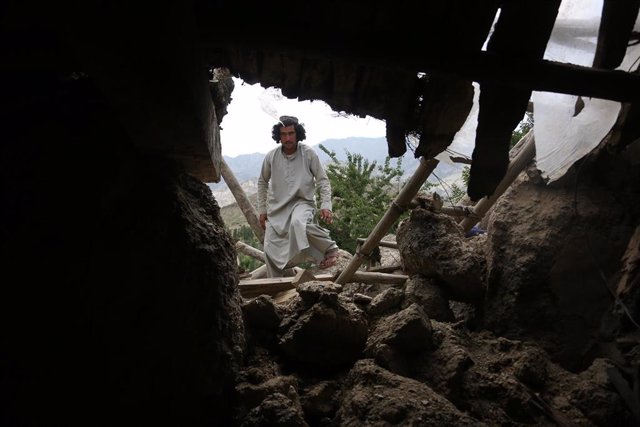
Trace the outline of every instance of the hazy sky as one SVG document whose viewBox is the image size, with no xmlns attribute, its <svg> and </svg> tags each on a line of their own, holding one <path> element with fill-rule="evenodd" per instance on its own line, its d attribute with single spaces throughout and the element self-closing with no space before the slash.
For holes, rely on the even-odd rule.
<svg viewBox="0 0 640 427">
<path fill-rule="evenodd" d="M 280 115 L 290 115 L 298 117 L 305 127 L 307 135 L 305 143 L 309 145 L 315 145 L 325 140 L 352 137 L 385 137 L 385 122 L 371 117 L 359 118 L 355 116 L 341 117 L 322 101 L 299 101 L 283 97 L 277 89 L 271 88 L 266 89 L 258 84 L 250 85 L 239 79 L 234 78 L 235 87 L 232 93 L 232 98 L 221 124 L 221 145 L 222 154 L 230 157 L 257 152 L 266 153 L 277 145 L 271 138 L 271 130 Z"/>
</svg>

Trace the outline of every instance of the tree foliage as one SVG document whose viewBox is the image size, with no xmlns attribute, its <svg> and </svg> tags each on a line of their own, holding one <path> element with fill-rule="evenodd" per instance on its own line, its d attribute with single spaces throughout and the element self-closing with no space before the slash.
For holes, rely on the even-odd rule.
<svg viewBox="0 0 640 427">
<path fill-rule="evenodd" d="M 533 121 L 533 114 L 527 111 L 524 118 L 512 133 L 511 141 L 510 144 L 510 148 L 512 148 L 532 129 L 534 124 Z"/>
<path fill-rule="evenodd" d="M 347 157 L 346 162 L 340 162 L 337 158 L 336 154 L 320 144 L 319 148 L 330 157 L 331 161 L 326 167 L 327 174 L 331 183 L 332 189 L 334 219 L 333 224 L 327 226 L 339 247 L 351 253 L 355 253 L 358 237 L 367 237 L 378 222 L 400 190 L 402 173 L 401 158 L 397 160 L 396 165 L 392 167 L 390 157 L 386 158 L 383 165 L 377 165 L 376 161 L 369 162 L 361 154 L 346 152 Z"/>
</svg>

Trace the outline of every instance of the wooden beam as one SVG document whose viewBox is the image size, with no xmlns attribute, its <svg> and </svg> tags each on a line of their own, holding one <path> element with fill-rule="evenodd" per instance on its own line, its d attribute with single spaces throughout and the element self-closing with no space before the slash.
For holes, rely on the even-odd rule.
<svg viewBox="0 0 640 427">
<path fill-rule="evenodd" d="M 389 248 L 394 249 L 398 249 L 398 244 L 395 242 L 389 242 L 380 240 L 382 241 L 378 242 L 377 246 Z M 362 244 L 367 240 L 364 238 L 357 238 L 357 242 L 358 244 Z"/>
<path fill-rule="evenodd" d="M 267 269 L 266 264 L 261 265 L 261 266 L 250 272 L 250 277 L 253 279 L 263 278 L 266 277 L 267 273 Z"/>
<path fill-rule="evenodd" d="M 386 273 L 390 273 L 394 271 L 401 270 L 403 268 L 401 264 L 398 263 L 396 264 L 384 266 L 378 266 L 369 268 L 367 271 L 372 273 L 377 272 Z"/>
<path fill-rule="evenodd" d="M 244 254 L 252 257 L 264 263 L 266 262 L 266 260 L 264 252 L 257 249 L 241 241 L 237 241 L 235 245 L 236 250 Z"/>
<path fill-rule="evenodd" d="M 593 62 L 594 67 L 609 69 L 613 69 L 619 66 L 624 59 L 640 6 L 640 0 L 628 0 L 624 1 L 614 0 L 604 0 L 597 41 L 597 46 Z"/>
<path fill-rule="evenodd" d="M 233 195 L 238 205 L 259 242 L 264 243 L 264 231 L 260 224 L 258 214 L 255 208 L 249 200 L 237 179 L 223 158 L 220 161 L 220 171 L 223 178 Z"/>
<path fill-rule="evenodd" d="M 381 284 L 394 284 L 399 285 L 404 284 L 409 277 L 408 275 L 394 274 L 388 273 L 365 271 L 355 271 L 351 276 L 349 280 L 350 283 Z"/>
<path fill-rule="evenodd" d="M 299 284 L 314 280 L 323 281 L 333 281 L 336 275 L 328 274 L 314 275 L 304 269 L 300 269 L 295 276 L 287 277 L 240 280 L 238 285 L 242 296 L 246 298 L 254 297 L 265 294 L 268 295 L 273 295 L 280 292 L 296 288 Z"/>
</svg>

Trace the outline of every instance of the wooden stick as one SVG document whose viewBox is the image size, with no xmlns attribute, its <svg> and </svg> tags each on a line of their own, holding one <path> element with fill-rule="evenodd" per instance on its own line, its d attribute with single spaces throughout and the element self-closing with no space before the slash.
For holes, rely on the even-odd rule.
<svg viewBox="0 0 640 427">
<path fill-rule="evenodd" d="M 444 206 L 441 210 L 444 214 L 458 218 L 464 217 L 468 217 L 474 214 L 473 209 L 467 206 L 449 206 L 451 207 Z"/>
<path fill-rule="evenodd" d="M 360 271 L 355 271 L 351 276 L 349 280 L 350 283 L 361 283 L 370 284 L 374 283 L 379 284 L 404 284 L 408 280 L 409 276 L 405 275 L 385 273 L 380 272 Z"/>
<path fill-rule="evenodd" d="M 265 278 L 267 274 L 267 268 L 266 264 L 261 265 L 261 266 L 250 272 L 251 276 L 252 279 Z"/>
<path fill-rule="evenodd" d="M 236 250 L 244 254 L 252 257 L 264 263 L 266 262 L 265 254 L 260 250 L 249 245 L 241 241 L 237 241 L 235 245 Z"/>
<path fill-rule="evenodd" d="M 241 280 L 238 285 L 242 296 L 246 298 L 255 297 L 261 295 L 273 295 L 283 291 L 296 288 L 299 284 L 314 280 L 323 281 L 332 281 L 336 275 L 328 274 L 323 274 L 315 276 L 305 269 L 299 269 L 296 275 L 291 277 L 267 278 L 259 279 Z"/>
<path fill-rule="evenodd" d="M 367 270 L 367 272 L 371 272 L 390 273 L 394 271 L 401 270 L 402 270 L 402 266 L 399 264 L 392 264 L 394 265 L 383 266 L 379 266 L 373 267 Z"/>
<path fill-rule="evenodd" d="M 468 52 L 464 55 L 434 50 L 430 51 L 422 51 L 420 56 L 408 55 L 406 49 L 397 48 L 383 56 L 372 46 L 354 51 L 343 46 L 328 52 L 326 46 L 308 38 L 304 40 L 304 48 L 292 44 L 303 43 L 297 38 L 286 43 L 278 40 L 278 51 L 291 57 L 318 58 L 324 60 L 328 57 L 378 67 L 400 67 L 411 72 L 429 72 L 477 82 L 493 82 L 512 87 L 538 91 L 559 93 L 612 100 L 622 102 L 630 102 L 638 100 L 640 96 L 640 75 L 622 70 L 608 70 L 548 60 L 520 58 L 484 51 Z M 206 41 L 211 45 L 220 45 L 228 49 L 232 47 L 243 48 L 242 44 L 237 42 L 231 32 L 226 32 L 226 38 L 217 37 L 214 44 L 212 40 Z M 253 48 L 259 50 L 269 50 L 269 43 L 274 42 L 266 38 L 252 44 Z"/>
<path fill-rule="evenodd" d="M 259 242 L 264 242 L 264 231 L 261 227 L 256 209 L 251 203 L 245 193 L 232 171 L 223 159 L 221 159 L 220 164 L 221 175 L 234 196 L 238 205 Z"/>
<path fill-rule="evenodd" d="M 396 242 L 391 242 L 383 241 L 381 240 L 378 244 L 377 246 L 390 248 L 393 249 L 398 249 L 398 246 Z M 363 244 L 366 240 L 363 238 L 357 238 L 357 243 L 359 244 Z"/>
</svg>

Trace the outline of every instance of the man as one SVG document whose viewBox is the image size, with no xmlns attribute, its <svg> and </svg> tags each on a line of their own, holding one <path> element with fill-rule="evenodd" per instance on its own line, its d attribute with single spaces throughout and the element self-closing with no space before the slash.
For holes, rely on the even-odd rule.
<svg viewBox="0 0 640 427">
<path fill-rule="evenodd" d="M 283 277 L 284 270 L 306 261 L 313 260 L 322 268 L 328 268 L 336 263 L 338 248 L 335 242 L 329 236 L 329 231 L 319 226 L 315 220 L 316 208 L 316 185 L 320 194 L 320 218 L 328 224 L 332 224 L 331 186 L 325 171 L 315 151 L 307 145 L 298 143 L 306 138 L 306 131 L 295 116 L 282 116 L 272 129 L 272 138 L 282 145 L 272 150 L 265 156 L 258 181 L 258 212 L 261 226 L 265 229 L 264 251 L 266 259 L 267 273 L 269 277 Z"/>
</svg>

